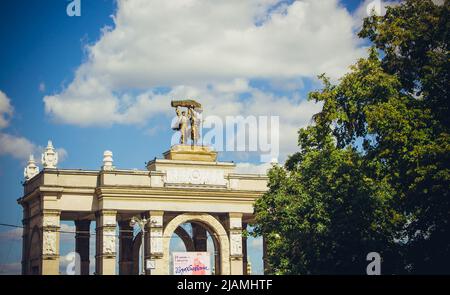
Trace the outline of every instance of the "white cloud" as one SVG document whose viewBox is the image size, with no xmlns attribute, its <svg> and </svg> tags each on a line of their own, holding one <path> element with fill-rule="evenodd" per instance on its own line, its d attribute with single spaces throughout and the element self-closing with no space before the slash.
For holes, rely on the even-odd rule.
<svg viewBox="0 0 450 295">
<path fill-rule="evenodd" d="M 219 92 L 222 92 L 241 93 L 246 91 L 250 89 L 249 88 L 248 81 L 245 79 L 240 78 L 242 79 L 235 79 L 230 82 L 221 82 L 214 84 L 214 89 Z"/>
<path fill-rule="evenodd" d="M 0 155 L 8 155 L 13 157 L 24 162 L 28 159 L 30 154 L 34 155 L 36 159 L 40 159 L 40 156 L 44 149 L 42 146 L 38 146 L 26 138 L 25 137 L 13 135 L 5 133 L 0 133 Z M 64 148 L 57 148 L 56 150 L 58 153 L 60 163 L 64 161 L 67 157 L 68 153 Z"/>
<path fill-rule="evenodd" d="M 0 133 L 0 155 L 9 155 L 15 158 L 23 161 L 27 160 L 30 154 L 35 154 L 36 150 L 36 146 L 31 142 L 27 138 L 8 134 L 4 133 Z"/>
<path fill-rule="evenodd" d="M 0 155 L 10 155 L 15 158 L 23 161 L 27 159 L 31 153 L 34 153 L 36 148 L 34 144 L 24 137 L 17 136 L 4 133 L 0 132 Z M 13 114 L 13 107 L 10 102 L 10 100 L 6 94 L 0 90 L 0 129 L 8 127 L 10 122 L 9 122 Z"/>
<path fill-rule="evenodd" d="M 9 134 L 8 133 L 0 132 L 0 156 L 4 155 L 8 155 L 13 157 L 24 162 L 28 159 L 30 154 L 34 155 L 37 160 L 44 149 L 44 148 L 35 144 L 28 139 L 22 136 Z M 4 128 L 9 126 L 9 121 L 13 113 L 13 107 L 10 102 L 10 100 L 5 93 L 0 90 L 0 129 Z M 67 157 L 68 153 L 64 148 L 57 148 L 58 153 L 60 162 L 64 161 Z"/>
<path fill-rule="evenodd" d="M 237 77 L 310 76 L 325 71 L 334 76 L 341 75 L 348 65 L 358 53 L 356 41 L 351 31 L 351 17 L 345 9 L 340 6 L 336 0 L 320 1 L 308 0 L 298 1 L 273 11 L 268 15 L 266 10 L 281 1 L 270 0 L 228 1 L 181 0 L 165 1 L 134 0 L 136 1 L 118 1 L 118 11 L 115 17 L 115 29 L 106 31 L 99 43 L 89 48 L 90 56 L 89 62 L 81 69 L 80 74 L 88 75 L 94 71 L 97 77 L 104 78 L 116 85 L 125 82 L 125 86 L 145 87 L 171 84 L 172 85 L 215 78 L 233 79 Z"/>
<path fill-rule="evenodd" d="M 304 82 L 302 78 L 297 77 L 297 78 L 286 79 L 278 78 L 274 78 L 270 80 L 270 84 L 272 88 L 279 90 L 288 91 L 293 91 L 304 88 Z"/>
<path fill-rule="evenodd" d="M 308 0 L 296 1 L 291 4 L 281 4 L 275 0 L 226 1 L 183 0 L 164 1 L 135 0 L 131 1 L 119 0 L 117 12 L 114 18 L 114 28 L 104 28 L 102 36 L 98 42 L 87 48 L 88 58 L 77 70 L 73 81 L 59 93 L 44 97 L 46 112 L 59 122 L 83 126 L 121 124 L 143 124 L 156 114 L 169 112 L 168 103 L 175 93 L 183 94 L 182 98 L 195 97 L 214 110 L 236 116 L 246 106 L 232 97 L 248 89 L 248 80 L 260 78 L 274 80 L 274 84 L 290 89 L 301 87 L 299 77 L 312 77 L 324 72 L 334 78 L 339 77 L 356 58 L 364 54 L 352 30 L 353 24 L 352 16 L 335 0 L 319 1 Z M 169 95 L 158 94 L 151 89 L 160 86 L 171 87 Z M 205 88 L 214 93 L 222 93 L 219 97 L 204 98 Z M 291 107 L 283 109 L 283 115 L 289 115 Z M 291 103 L 295 107 L 299 104 Z"/>
<path fill-rule="evenodd" d="M 5 128 L 9 125 L 9 121 L 13 113 L 13 108 L 10 102 L 10 100 L 5 93 L 0 90 L 0 129 Z"/>
</svg>

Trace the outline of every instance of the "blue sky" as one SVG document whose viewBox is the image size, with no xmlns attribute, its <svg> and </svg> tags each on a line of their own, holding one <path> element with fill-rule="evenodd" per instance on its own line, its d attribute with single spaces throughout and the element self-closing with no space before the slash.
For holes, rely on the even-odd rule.
<svg viewBox="0 0 450 295">
<path fill-rule="evenodd" d="M 136 0 L 136 7 L 123 1 L 101 0 L 81 0 L 81 17 L 69 17 L 66 13 L 67 0 L 18 0 L 2 2 L 0 12 L 0 89 L 9 104 L 0 113 L 7 123 L 0 127 L 0 223 L 21 224 L 21 207 L 15 202 L 22 194 L 23 169 L 29 152 L 37 156 L 50 138 L 63 157 L 58 168 L 100 169 L 104 149 L 113 150 L 116 167 L 144 169 L 146 161 L 158 157 L 169 148 L 172 135 L 170 128 L 171 113 L 170 98 L 192 96 L 205 103 L 205 111 L 222 117 L 228 115 L 272 115 L 281 116 L 280 161 L 295 150 L 297 129 L 308 124 L 311 115 L 320 107 L 305 101 L 308 92 L 321 87 L 315 76 L 325 71 L 335 80 L 344 73 L 349 65 L 365 53 L 364 44 L 356 38 L 355 32 L 365 4 L 355 0 L 339 1 L 298 1 L 248 1 L 256 4 L 230 4 L 195 1 L 195 7 L 169 7 L 157 2 L 149 4 Z M 17 272 L 21 253 L 21 240 L 11 232 L 11 228 L 0 227 L 0 273 Z M 242 162 L 240 169 L 259 170 L 258 153 L 243 153 L 225 152 L 220 155 L 221 160 Z M 254 270 L 261 272 L 260 261 L 254 261 Z M 62 249 L 68 251 L 73 245 L 69 243 Z M 201 33 L 191 34 L 197 28 Z M 257 249 L 259 242 L 252 242 Z"/>
</svg>

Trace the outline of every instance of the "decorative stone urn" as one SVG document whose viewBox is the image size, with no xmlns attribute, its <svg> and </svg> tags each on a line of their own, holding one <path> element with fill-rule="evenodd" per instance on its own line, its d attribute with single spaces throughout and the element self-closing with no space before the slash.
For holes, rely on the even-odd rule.
<svg viewBox="0 0 450 295">
<path fill-rule="evenodd" d="M 58 162 L 58 154 L 54 148 L 51 141 L 49 139 L 48 144 L 43 154 L 42 155 L 42 164 L 44 168 L 56 168 L 56 166 Z"/>
</svg>

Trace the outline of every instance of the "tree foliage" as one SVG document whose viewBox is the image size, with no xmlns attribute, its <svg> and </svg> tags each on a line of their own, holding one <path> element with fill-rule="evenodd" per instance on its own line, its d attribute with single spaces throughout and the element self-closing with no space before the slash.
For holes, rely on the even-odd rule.
<svg viewBox="0 0 450 295">
<path fill-rule="evenodd" d="M 449 55 L 448 46 L 449 24 L 448 19 L 449 1 L 437 6 L 432 1 L 410 0 L 388 9 L 384 17 L 374 16 L 365 19 L 360 35 L 373 43 L 367 58 L 360 59 L 335 86 L 322 74 L 323 89 L 309 93 L 309 99 L 322 103 L 322 110 L 314 116 L 314 124 L 299 130 L 299 152 L 290 156 L 284 167 L 275 166 L 269 172 L 269 190 L 256 204 L 255 234 L 266 236 L 269 266 L 272 272 L 286 274 L 365 273 L 366 254 L 373 251 L 379 252 L 383 259 L 383 273 L 450 273 L 446 266 L 450 264 L 450 199 L 448 195 L 450 180 L 450 146 L 448 104 L 448 84 Z"/>
</svg>

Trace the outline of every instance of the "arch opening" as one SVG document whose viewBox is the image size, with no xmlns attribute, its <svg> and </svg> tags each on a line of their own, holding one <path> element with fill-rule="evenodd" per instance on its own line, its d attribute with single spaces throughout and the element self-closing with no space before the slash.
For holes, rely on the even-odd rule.
<svg viewBox="0 0 450 295">
<path fill-rule="evenodd" d="M 202 231 L 206 232 L 203 236 L 207 239 L 209 234 L 210 240 L 210 248 L 214 248 L 212 257 L 214 257 L 214 263 L 212 263 L 215 269 L 214 274 L 230 274 L 229 255 L 229 242 L 227 232 L 221 223 L 214 216 L 204 213 L 185 213 L 177 216 L 170 221 L 169 221 L 164 230 L 163 235 L 163 267 L 164 265 L 163 273 L 168 275 L 171 271 L 170 260 L 170 241 L 177 228 L 186 223 L 190 223 L 194 231 Z M 197 249 L 205 249 L 205 243 L 202 244 L 199 240 L 195 241 L 196 234 L 193 234 L 194 245 L 197 241 Z M 206 250 L 207 248 L 207 241 L 206 243 Z"/>
<path fill-rule="evenodd" d="M 200 222 L 187 222 L 178 226 L 170 238 L 169 251 L 169 273 L 174 275 L 173 262 L 173 253 L 178 252 L 208 252 L 210 255 L 210 259 L 209 263 L 211 268 L 211 274 L 220 274 L 220 244 L 211 228 Z"/>
</svg>

